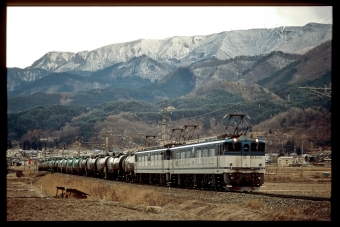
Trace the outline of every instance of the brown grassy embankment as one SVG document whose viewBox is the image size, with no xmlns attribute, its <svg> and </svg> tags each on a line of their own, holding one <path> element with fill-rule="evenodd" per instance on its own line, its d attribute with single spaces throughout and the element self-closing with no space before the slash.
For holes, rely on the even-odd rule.
<svg viewBox="0 0 340 227">
<path fill-rule="evenodd" d="M 167 213 L 152 214 L 138 210 L 130 210 L 127 219 L 140 220 L 231 220 L 235 221 L 274 220 L 308 220 L 330 220 L 330 206 L 324 203 L 318 207 L 306 207 L 298 203 L 288 205 L 276 203 L 272 204 L 270 200 L 266 201 L 254 198 L 241 200 L 242 196 L 236 201 L 231 202 L 228 193 L 224 194 L 193 190 L 181 190 L 171 191 L 171 195 L 177 195 L 171 198 L 164 194 L 164 190 L 160 190 L 135 184 L 124 184 L 113 181 L 104 181 L 99 179 L 86 177 L 78 177 L 67 174 L 55 174 L 38 172 L 25 168 L 22 177 L 8 177 L 12 181 L 18 181 L 33 185 L 37 190 L 50 197 L 49 201 L 36 198 L 33 203 L 28 199 L 24 200 L 16 199 L 10 200 L 7 216 L 9 220 L 124 220 L 126 214 L 121 211 L 122 207 L 113 210 L 109 208 L 103 211 L 103 206 L 109 206 L 110 203 L 106 204 L 96 203 L 95 200 L 102 200 L 118 202 L 122 204 L 131 204 L 131 206 L 155 206 L 163 208 Z M 326 196 L 330 194 L 331 176 L 331 166 L 319 167 L 286 167 L 268 166 L 266 170 L 265 181 L 266 186 L 263 190 L 274 189 L 275 193 L 291 190 L 311 193 L 317 196 Z M 89 194 L 88 199 L 80 200 L 76 203 L 70 202 L 72 200 L 55 199 L 56 193 L 56 186 L 63 186 L 69 188 L 74 188 Z M 37 216 L 32 218 L 30 208 L 20 212 L 20 216 L 12 217 L 12 209 L 18 215 L 18 202 L 27 203 L 35 209 L 38 207 L 45 214 L 33 213 Z M 61 210 L 56 210 L 49 212 L 49 203 L 55 207 L 58 202 L 68 205 Z M 325 177 L 324 172 L 329 172 L 330 176 Z M 24 203 L 20 207 L 26 206 Z"/>
</svg>

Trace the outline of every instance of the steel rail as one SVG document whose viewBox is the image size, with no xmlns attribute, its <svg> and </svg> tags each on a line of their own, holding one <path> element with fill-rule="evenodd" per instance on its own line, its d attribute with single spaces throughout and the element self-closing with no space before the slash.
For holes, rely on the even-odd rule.
<svg viewBox="0 0 340 227">
<path fill-rule="evenodd" d="M 282 198 L 297 199 L 305 200 L 318 201 L 331 201 L 331 197 L 320 197 L 310 196 L 296 195 L 278 194 L 269 193 L 263 192 L 247 192 L 250 194 L 254 195 L 258 195 L 272 197 Z"/>
</svg>

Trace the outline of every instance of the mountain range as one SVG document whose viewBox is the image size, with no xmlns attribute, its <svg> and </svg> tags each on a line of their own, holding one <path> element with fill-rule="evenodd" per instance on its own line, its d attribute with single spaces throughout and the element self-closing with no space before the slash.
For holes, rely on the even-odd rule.
<svg viewBox="0 0 340 227">
<path fill-rule="evenodd" d="M 198 95 L 205 91 L 204 87 L 213 84 L 226 83 L 226 89 L 230 92 L 246 96 L 247 86 L 255 85 L 268 92 L 287 84 L 293 84 L 303 81 L 309 81 L 321 76 L 331 70 L 332 36 L 332 25 L 328 24 L 310 23 L 304 26 L 284 27 L 228 31 L 204 36 L 172 37 L 160 40 L 142 39 L 129 42 L 107 45 L 91 51 L 71 52 L 49 52 L 25 69 L 13 68 L 7 68 L 7 82 L 8 112 L 18 112 L 36 106 L 50 104 L 63 104 L 91 106 L 106 102 L 125 100 L 141 100 L 153 103 L 164 100 Z M 277 93 L 273 92 L 273 96 L 284 98 Z M 331 84 L 330 78 L 324 83 Z M 46 101 L 49 96 L 54 98 Z M 254 95 L 248 94 L 250 99 Z"/>
</svg>

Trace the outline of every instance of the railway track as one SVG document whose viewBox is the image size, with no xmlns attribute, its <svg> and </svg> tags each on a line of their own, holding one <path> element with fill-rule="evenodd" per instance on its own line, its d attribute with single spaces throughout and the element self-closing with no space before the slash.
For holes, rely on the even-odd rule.
<svg viewBox="0 0 340 227">
<path fill-rule="evenodd" d="M 229 191 L 231 192 L 224 192 L 227 193 L 233 193 L 244 194 L 257 195 L 262 196 L 279 198 L 296 199 L 304 200 L 317 201 L 331 201 L 331 198 L 329 197 L 322 197 L 310 196 L 296 195 L 282 194 L 278 194 L 262 192 L 235 192 Z M 219 190 L 209 189 L 195 189 L 187 188 L 173 187 L 175 188 L 185 190 L 195 190 L 210 191 L 215 192 Z M 157 185 L 146 185 L 144 186 L 149 186 L 158 187 Z M 139 184 L 142 185 L 144 184 Z M 222 192 L 224 191 L 219 191 Z"/>
<path fill-rule="evenodd" d="M 279 198 L 296 199 L 304 200 L 317 201 L 331 201 L 331 198 L 329 197 L 322 197 L 310 196 L 296 195 L 282 194 L 278 194 L 262 192 L 235 192 L 229 191 L 231 192 L 224 192 L 227 193 L 233 193 L 244 194 L 257 195 L 262 196 Z M 197 188 L 193 189 L 189 188 L 171 187 L 173 188 L 185 190 L 193 190 L 210 191 L 215 192 L 219 190 L 209 189 L 199 189 Z M 154 187 L 158 187 L 160 186 L 154 185 L 142 184 L 138 183 L 136 184 Z M 224 191 L 219 191 L 222 192 Z"/>
<path fill-rule="evenodd" d="M 331 198 L 327 197 L 306 196 L 300 195 L 279 194 L 278 194 L 262 192 L 235 192 L 231 191 L 226 193 L 248 194 L 251 195 L 256 195 L 270 197 L 280 198 L 295 199 L 305 200 L 316 201 L 331 201 Z M 218 190 L 213 190 L 195 189 L 184 188 L 180 188 L 178 189 L 193 190 L 198 190 L 211 191 L 215 192 Z"/>
<path fill-rule="evenodd" d="M 293 195 L 281 194 L 277 194 L 262 192 L 247 192 L 250 194 L 254 195 L 258 195 L 270 197 L 282 198 L 297 199 L 305 200 L 318 201 L 331 201 L 331 198 L 327 197 L 321 197 L 309 196 Z"/>
</svg>

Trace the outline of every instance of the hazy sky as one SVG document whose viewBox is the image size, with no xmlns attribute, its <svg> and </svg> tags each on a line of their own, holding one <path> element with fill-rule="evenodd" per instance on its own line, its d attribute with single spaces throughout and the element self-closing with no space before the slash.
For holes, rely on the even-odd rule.
<svg viewBox="0 0 340 227">
<path fill-rule="evenodd" d="M 256 6 L 243 7 L 235 6 L 189 6 L 182 7 L 158 6 L 98 7 L 13 7 L 7 7 L 7 53 L 6 57 L 7 67 L 13 67 L 24 68 L 29 66 L 48 52 L 53 51 L 77 52 L 86 50 L 90 51 L 110 44 L 126 42 L 141 39 L 162 39 L 174 36 L 183 36 L 206 35 L 225 31 L 258 28 L 273 28 L 281 26 L 302 26 L 311 22 L 333 24 L 333 6 L 298 6 L 290 7 L 286 6 L 278 7 Z"/>
</svg>

